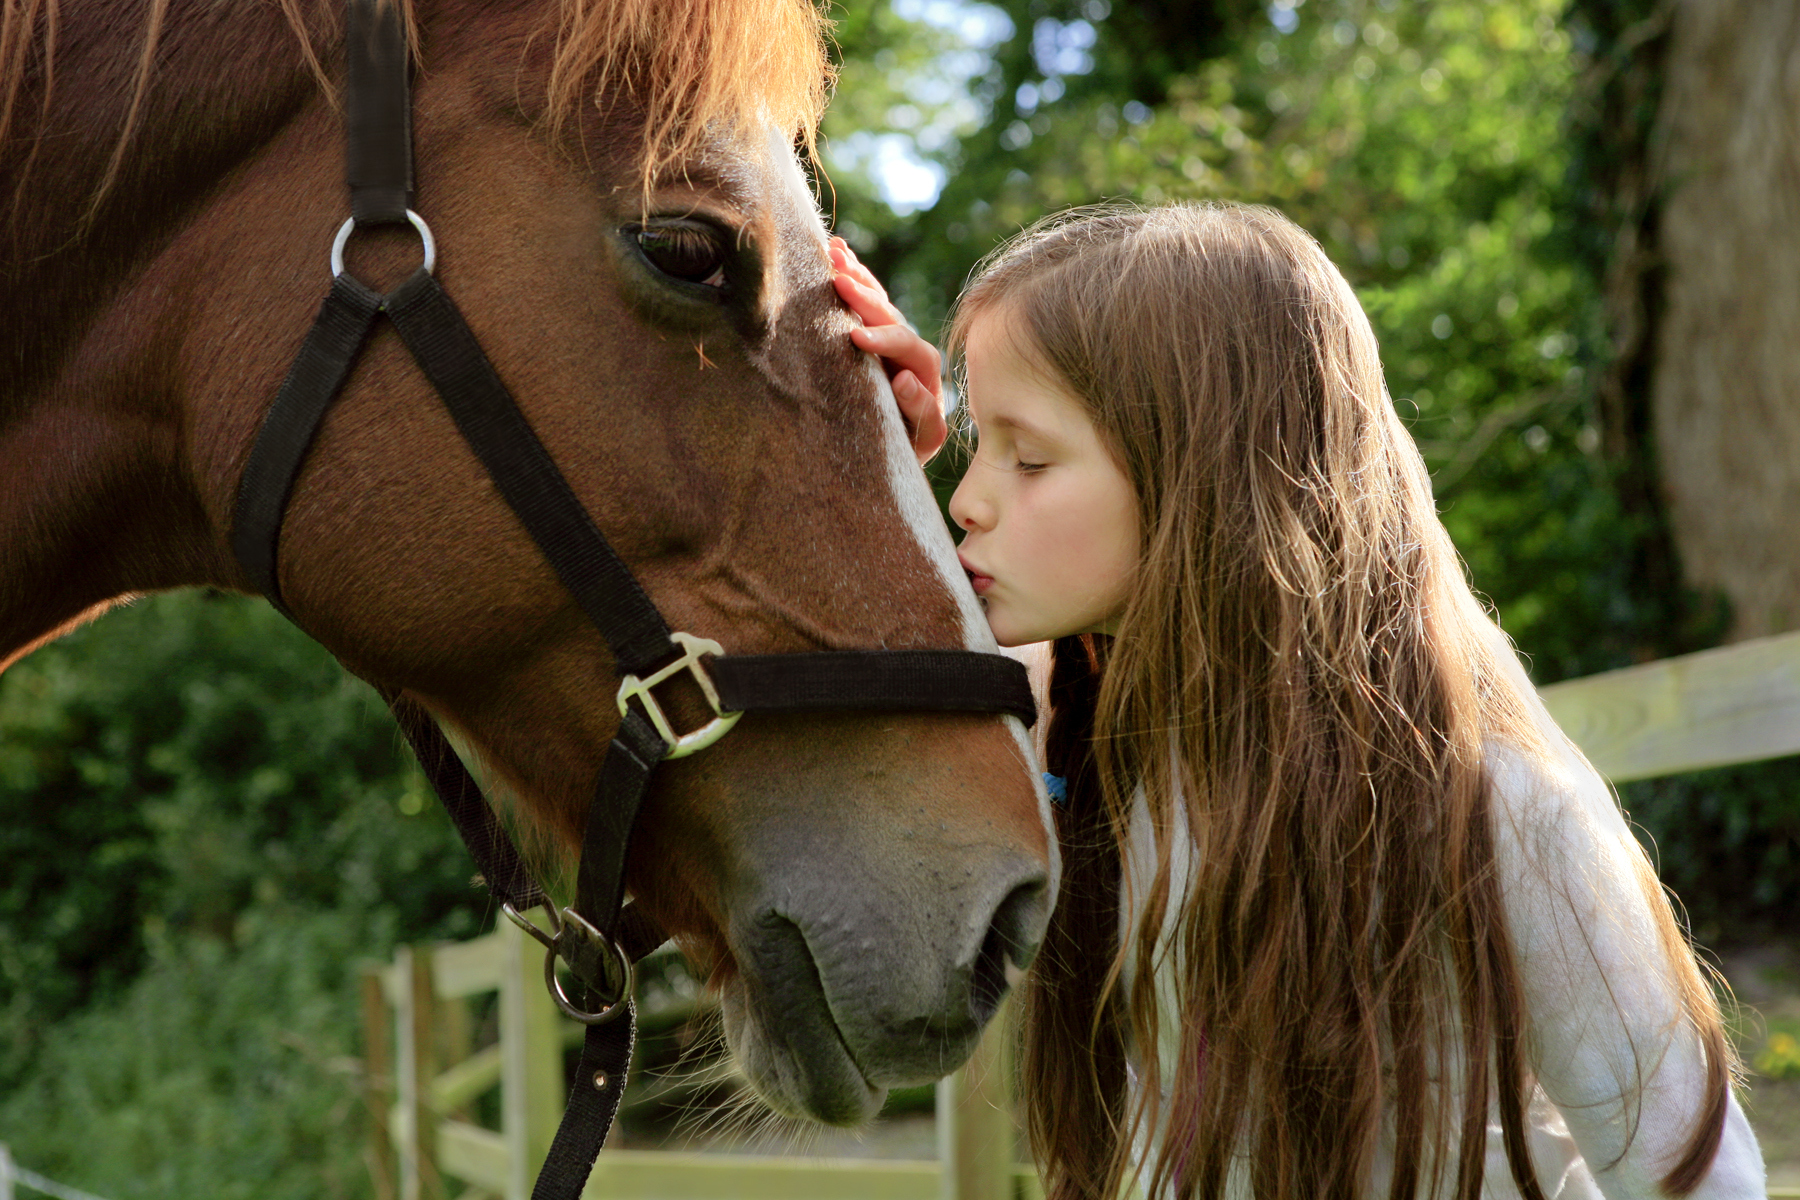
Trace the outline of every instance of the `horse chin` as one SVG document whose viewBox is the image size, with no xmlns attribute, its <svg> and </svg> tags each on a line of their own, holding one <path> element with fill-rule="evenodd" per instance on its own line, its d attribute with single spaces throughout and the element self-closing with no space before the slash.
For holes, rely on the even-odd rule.
<svg viewBox="0 0 1800 1200">
<path fill-rule="evenodd" d="M 770 913 L 758 922 L 758 970 L 734 974 L 720 992 L 720 1008 L 725 1021 L 725 1041 L 762 1102 L 783 1116 L 844 1126 L 870 1123 L 887 1099 L 887 1088 L 871 1080 L 852 1052 L 826 999 L 817 968 L 797 927 Z"/>
<path fill-rule="evenodd" d="M 740 978 L 725 988 L 721 1000 L 727 1041 L 760 1099 L 779 1114 L 840 1126 L 861 1126 L 876 1117 L 888 1090 L 870 1083 L 848 1049 L 819 992 L 815 978 L 811 990 L 817 1002 L 778 1010 L 757 1002 L 753 989 Z"/>
</svg>

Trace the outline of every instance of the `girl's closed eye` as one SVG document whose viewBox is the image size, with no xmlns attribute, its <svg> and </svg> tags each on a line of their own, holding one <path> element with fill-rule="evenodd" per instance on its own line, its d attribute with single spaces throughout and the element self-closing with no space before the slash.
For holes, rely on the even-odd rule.
<svg viewBox="0 0 1800 1200">
<path fill-rule="evenodd" d="M 1038 437 L 1015 437 L 1007 438 L 1007 444 L 1000 448 L 1007 459 L 1011 460 L 1014 471 L 1023 474 L 1032 474 L 1042 471 L 1061 457 L 1056 446 L 1045 444 L 1045 439 Z"/>
</svg>

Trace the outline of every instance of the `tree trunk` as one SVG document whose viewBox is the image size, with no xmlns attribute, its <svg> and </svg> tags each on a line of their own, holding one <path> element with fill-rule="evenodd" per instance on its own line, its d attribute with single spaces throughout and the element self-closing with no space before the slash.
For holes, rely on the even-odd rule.
<svg viewBox="0 0 1800 1200">
<path fill-rule="evenodd" d="M 1733 605 L 1733 640 L 1800 627 L 1800 6 L 1793 0 L 1679 0 L 1665 60 L 1656 174 L 1664 194 L 1659 223 L 1664 287 L 1651 395 L 1658 457 L 1672 532 L 1689 582 L 1721 590 Z"/>
</svg>

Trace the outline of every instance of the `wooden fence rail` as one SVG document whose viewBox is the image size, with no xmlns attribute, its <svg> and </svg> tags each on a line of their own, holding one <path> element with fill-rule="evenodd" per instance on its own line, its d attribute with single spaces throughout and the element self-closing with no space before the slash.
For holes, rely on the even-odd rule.
<svg viewBox="0 0 1800 1200">
<path fill-rule="evenodd" d="M 1617 783 L 1800 753 L 1800 632 L 1753 640 L 1552 685 L 1539 691 L 1551 713 L 1601 773 Z"/>
<path fill-rule="evenodd" d="M 370 967 L 362 978 L 368 1099 L 372 1120 L 371 1168 L 379 1200 L 525 1200 L 556 1128 L 564 1099 L 563 1046 L 579 1028 L 561 1020 L 544 989 L 539 947 L 507 921 L 496 932 L 463 944 L 403 947 L 393 963 Z M 1002 1021 L 996 1021 L 969 1064 L 937 1086 L 938 1161 L 795 1158 L 612 1149 L 602 1153 L 584 1196 L 596 1200 L 1042 1200 L 1033 1168 L 1013 1162 L 1016 1139 Z M 1787 634 L 1553 685 L 1540 692 L 1553 715 L 1602 773 L 1617 782 L 1800 753 L 1800 634 Z M 499 995 L 499 1043 L 478 1052 L 471 1047 L 466 1001 L 494 991 Z M 501 1128 L 488 1129 L 469 1118 L 470 1104 L 498 1084 Z M 1800 1188 L 1777 1187 L 1769 1196 L 1800 1197 Z"/>
</svg>

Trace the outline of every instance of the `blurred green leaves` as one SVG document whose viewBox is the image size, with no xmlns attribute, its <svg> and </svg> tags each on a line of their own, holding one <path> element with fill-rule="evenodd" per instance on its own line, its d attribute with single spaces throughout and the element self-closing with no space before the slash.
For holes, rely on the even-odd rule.
<svg viewBox="0 0 1800 1200">
<path fill-rule="evenodd" d="M 423 785 L 379 699 L 261 601 L 191 592 L 141 601 L 42 649 L 0 676 L 0 998 L 0 1138 L 36 1170 L 114 1196 L 320 1196 L 325 1177 L 360 1188 L 350 1072 L 356 1040 L 354 969 L 360 959 L 385 955 L 397 940 L 470 936 L 488 922 L 486 895 L 470 886 L 472 866 L 436 804 L 421 805 Z"/>
</svg>

